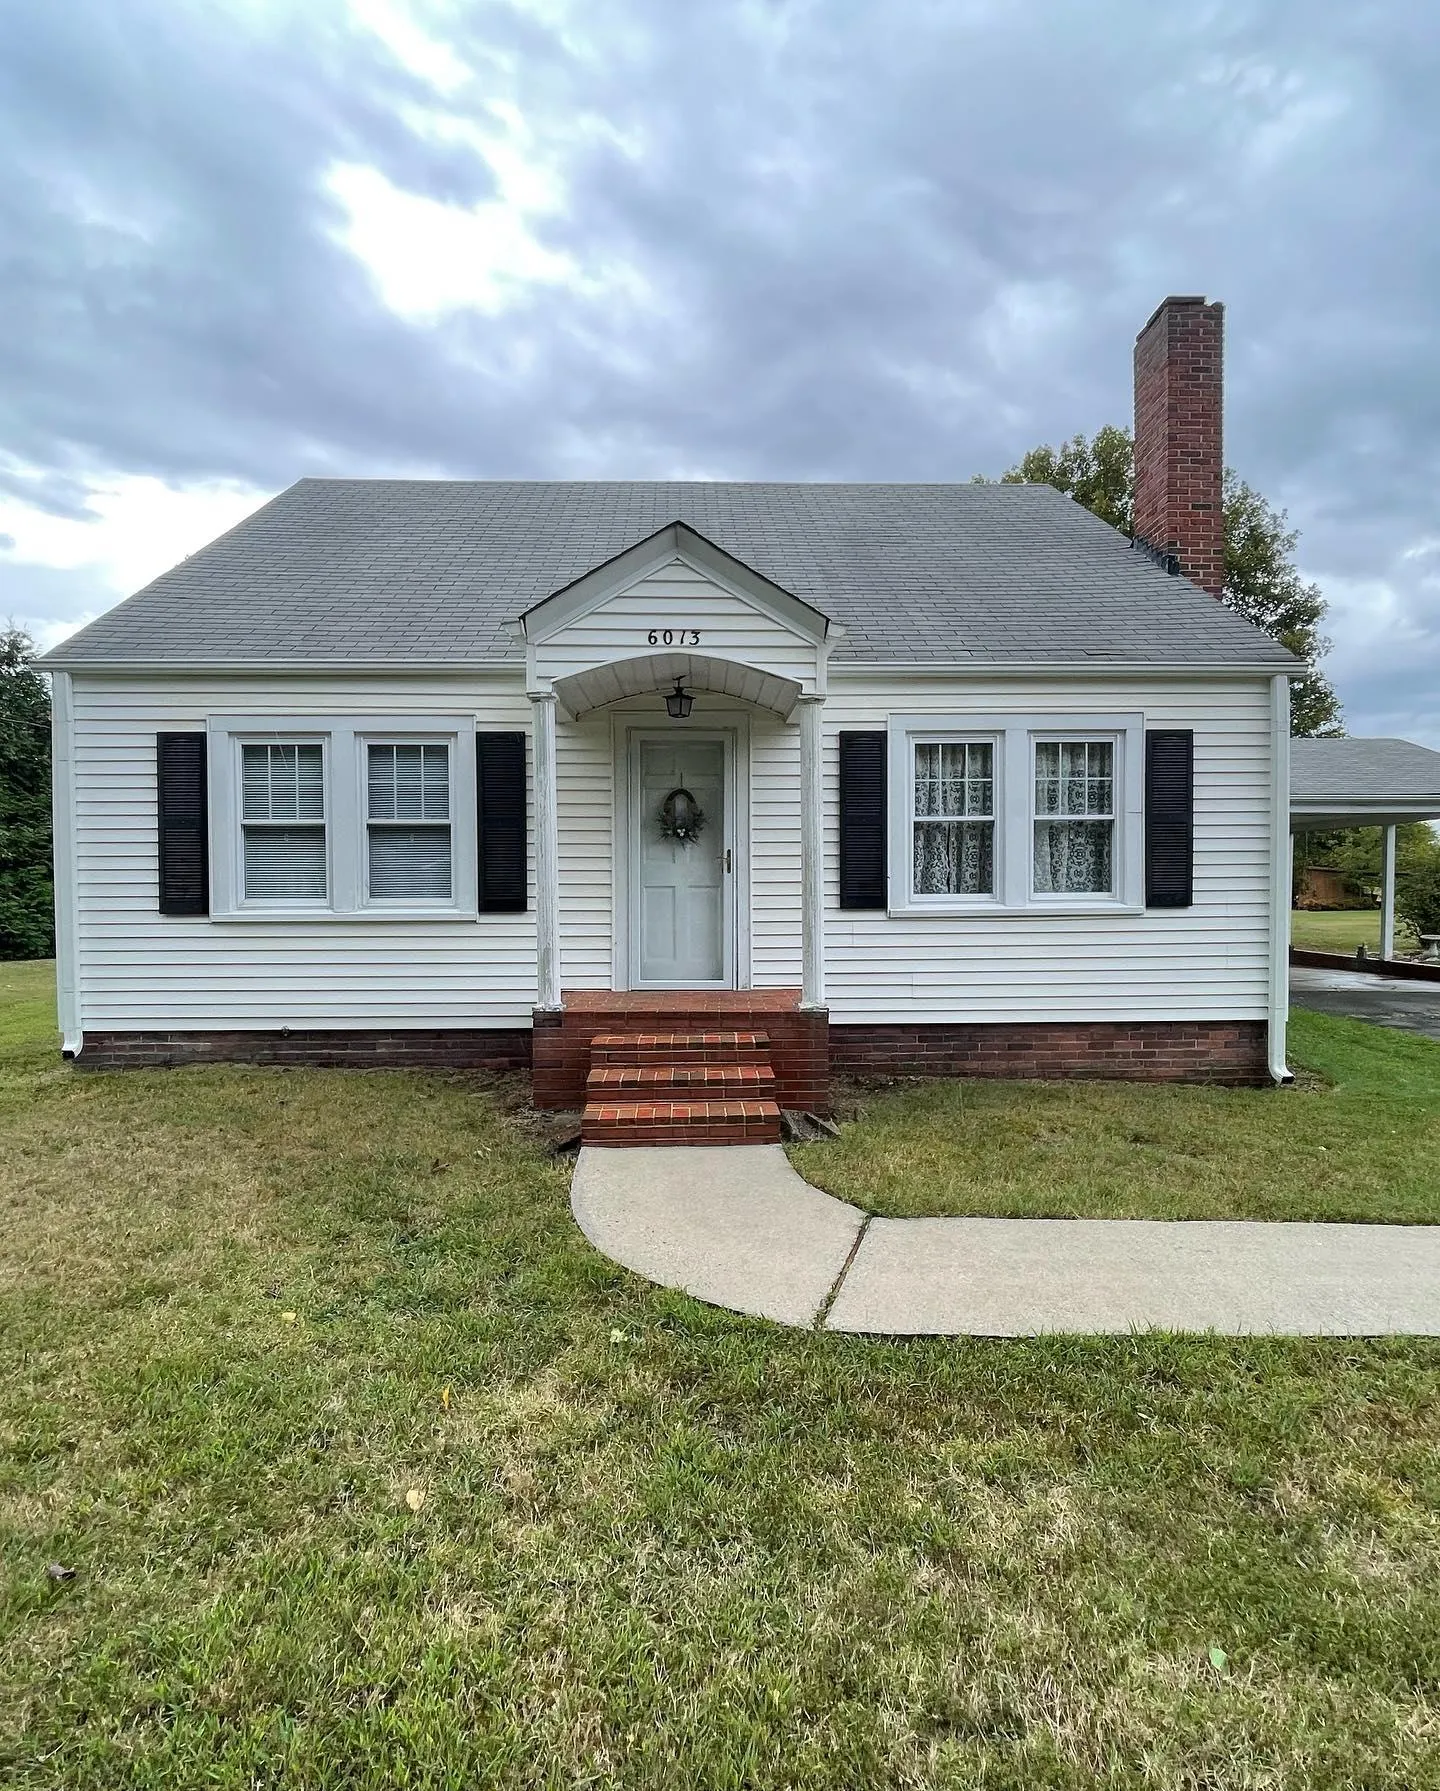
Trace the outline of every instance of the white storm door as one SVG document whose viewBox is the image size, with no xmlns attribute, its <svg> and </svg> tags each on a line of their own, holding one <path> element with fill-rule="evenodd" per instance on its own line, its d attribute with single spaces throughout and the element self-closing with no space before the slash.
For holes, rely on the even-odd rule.
<svg viewBox="0 0 1440 1791">
<path fill-rule="evenodd" d="M 727 743 L 725 739 L 677 733 L 663 739 L 633 739 L 630 884 L 632 981 L 635 987 L 733 987 L 733 877 L 730 872 L 732 845 L 727 797 Z M 688 845 L 666 837 L 660 821 L 666 797 L 678 789 L 688 790 L 705 816 L 700 836 Z"/>
</svg>

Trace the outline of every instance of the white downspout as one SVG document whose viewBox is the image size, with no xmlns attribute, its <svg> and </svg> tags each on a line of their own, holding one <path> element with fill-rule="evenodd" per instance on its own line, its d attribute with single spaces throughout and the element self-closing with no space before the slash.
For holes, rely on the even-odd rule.
<svg viewBox="0 0 1440 1791">
<path fill-rule="evenodd" d="M 79 1055 L 84 1045 L 79 968 L 78 892 L 76 863 L 72 681 L 68 672 L 52 672 L 52 805 L 57 1002 L 63 1056 L 71 1060 Z"/>
<path fill-rule="evenodd" d="M 1271 745 L 1272 757 L 1270 939 L 1268 1043 L 1268 1069 L 1273 1080 L 1282 1086 L 1295 1080 L 1286 1060 L 1286 1036 L 1289 1000 L 1289 936 L 1292 893 L 1292 856 L 1290 822 L 1290 695 L 1288 674 L 1280 673 L 1271 678 Z"/>
</svg>

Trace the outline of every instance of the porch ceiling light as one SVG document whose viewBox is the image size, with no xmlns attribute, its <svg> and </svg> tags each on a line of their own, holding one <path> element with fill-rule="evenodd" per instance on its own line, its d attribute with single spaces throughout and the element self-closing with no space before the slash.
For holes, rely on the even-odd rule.
<svg viewBox="0 0 1440 1791">
<path fill-rule="evenodd" d="M 666 695 L 665 702 L 668 716 L 673 719 L 685 719 L 690 715 L 693 703 L 693 694 L 684 688 L 683 680 L 677 678 L 674 690 Z"/>
</svg>

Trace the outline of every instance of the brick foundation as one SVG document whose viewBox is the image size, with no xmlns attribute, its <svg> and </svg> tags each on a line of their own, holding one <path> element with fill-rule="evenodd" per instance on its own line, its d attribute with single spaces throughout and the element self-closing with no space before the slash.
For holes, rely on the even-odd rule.
<svg viewBox="0 0 1440 1791">
<path fill-rule="evenodd" d="M 532 1036 L 528 1030 L 452 1029 L 341 1030 L 184 1032 L 87 1032 L 76 1066 L 82 1069 L 152 1068 L 211 1063 L 236 1063 L 351 1068 L 419 1068 L 509 1071 L 530 1068 Z"/>
<path fill-rule="evenodd" d="M 591 1066 L 590 1041 L 598 1034 L 639 1030 L 701 1033 L 718 1028 L 766 1033 L 775 1080 L 774 1098 L 782 1108 L 823 1112 L 829 1108 L 828 1020 L 824 1012 L 800 1012 L 798 989 L 714 993 L 678 991 L 624 993 L 567 991 L 561 1012 L 536 1011 L 532 1070 L 534 1103 L 539 1108 L 573 1109 L 585 1105 L 587 1076 Z"/>
<path fill-rule="evenodd" d="M 1185 1082 L 1248 1086 L 1267 1083 L 1267 1027 L 1260 1021 L 1179 1022 L 1141 1021 L 1109 1023 L 1003 1024 L 832 1025 L 828 1031 L 831 1067 L 838 1072 L 926 1076 L 1061 1079 L 1082 1078 Z"/>
<path fill-rule="evenodd" d="M 533 1030 L 438 1029 L 182 1032 L 87 1032 L 77 1068 L 99 1070 L 232 1062 L 321 1067 L 531 1070 L 536 1107 L 578 1110 L 585 1105 L 591 1038 L 615 1027 L 634 1029 L 639 1015 L 663 1013 L 668 1029 L 713 1027 L 721 1011 L 730 1027 L 750 1026 L 769 1035 L 775 1099 L 782 1108 L 825 1112 L 829 1105 L 829 1073 L 1012 1078 L 1100 1078 L 1253 1085 L 1268 1081 L 1266 1027 L 1260 1021 L 1027 1024 L 829 1025 L 824 1013 L 800 1013 L 794 991 L 758 991 L 752 997 L 728 995 L 724 1009 L 693 996 L 586 996 L 560 1014 L 537 1013 Z"/>
</svg>

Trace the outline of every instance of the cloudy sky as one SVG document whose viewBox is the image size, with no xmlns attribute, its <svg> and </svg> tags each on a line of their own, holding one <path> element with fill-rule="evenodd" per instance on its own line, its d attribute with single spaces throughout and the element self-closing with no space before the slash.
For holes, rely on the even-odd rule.
<svg viewBox="0 0 1440 1791">
<path fill-rule="evenodd" d="M 1204 293 L 1228 306 L 1227 459 L 1302 529 L 1300 561 L 1330 597 L 1333 675 L 1352 731 L 1399 733 L 1440 746 L 1440 213 L 1440 25 L 1432 0 L 1191 0 L 481 0 L 9 0 L 0 10 L 0 610 L 50 645 L 301 475 L 955 479 L 1001 471 L 1032 444 L 1129 418 L 1132 336 L 1165 292 Z"/>
</svg>

